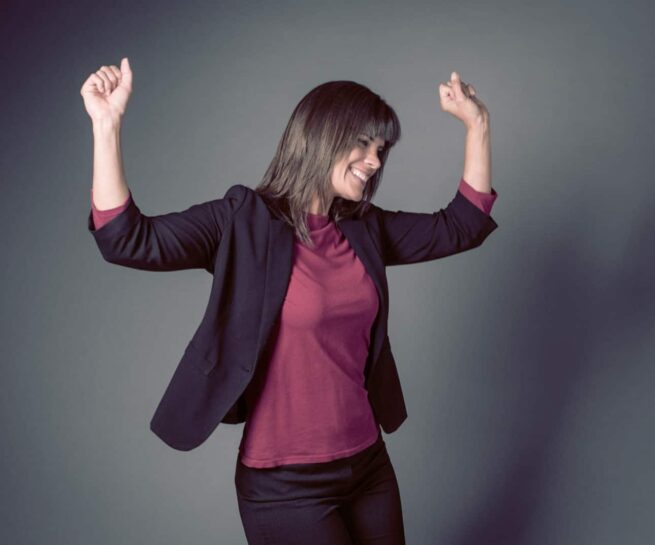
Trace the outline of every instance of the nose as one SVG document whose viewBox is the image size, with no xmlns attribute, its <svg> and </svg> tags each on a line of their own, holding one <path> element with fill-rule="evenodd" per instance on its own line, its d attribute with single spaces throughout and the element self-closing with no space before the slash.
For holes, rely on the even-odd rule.
<svg viewBox="0 0 655 545">
<path fill-rule="evenodd" d="M 377 151 L 378 150 L 368 151 L 367 155 L 365 159 L 365 163 L 371 168 L 376 170 L 380 167 L 381 163 L 378 157 Z"/>
</svg>

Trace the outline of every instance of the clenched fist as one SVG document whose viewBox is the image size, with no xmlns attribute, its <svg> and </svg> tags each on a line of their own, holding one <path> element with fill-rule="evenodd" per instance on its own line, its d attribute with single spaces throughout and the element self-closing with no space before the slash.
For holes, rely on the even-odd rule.
<svg viewBox="0 0 655 545">
<path fill-rule="evenodd" d="M 440 104 L 442 110 L 452 115 L 464 123 L 468 129 L 479 120 L 489 122 L 489 113 L 485 105 L 477 98 L 475 90 L 472 85 L 464 83 L 457 72 L 452 72 L 451 76 L 451 80 L 444 84 L 439 85 Z"/>
<path fill-rule="evenodd" d="M 125 112 L 128 100 L 132 90 L 132 74 L 127 57 L 121 60 L 120 70 L 115 65 L 107 66 L 102 66 L 95 72 L 91 74 L 83 84 L 80 92 L 83 98 L 86 110 L 93 122 L 100 122 L 109 121 L 118 122 Z"/>
</svg>

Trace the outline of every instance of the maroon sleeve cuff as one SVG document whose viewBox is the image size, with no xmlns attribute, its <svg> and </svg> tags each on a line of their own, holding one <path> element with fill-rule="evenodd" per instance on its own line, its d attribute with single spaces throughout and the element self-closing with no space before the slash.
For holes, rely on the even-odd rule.
<svg viewBox="0 0 655 545">
<path fill-rule="evenodd" d="M 484 212 L 489 215 L 493 205 L 497 197 L 497 193 L 494 188 L 491 189 L 491 193 L 487 193 L 478 191 L 465 181 L 462 176 L 458 189 L 466 198 Z"/>
<path fill-rule="evenodd" d="M 104 210 L 98 210 L 95 206 L 93 199 L 93 188 L 91 188 L 91 206 L 94 226 L 96 230 L 99 229 L 117 216 L 126 209 L 132 196 L 130 190 L 128 197 L 124 203 L 116 207 Z"/>
</svg>

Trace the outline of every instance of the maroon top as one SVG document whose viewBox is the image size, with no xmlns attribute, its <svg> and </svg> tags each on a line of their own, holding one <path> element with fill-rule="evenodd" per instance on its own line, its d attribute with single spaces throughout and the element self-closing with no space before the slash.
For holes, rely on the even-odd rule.
<svg viewBox="0 0 655 545">
<path fill-rule="evenodd" d="M 307 213 L 308 227 L 316 248 L 310 249 L 296 238 L 294 243 L 293 264 L 286 294 L 281 310 L 280 327 L 268 363 L 255 371 L 257 375 L 246 391 L 248 415 L 239 449 L 241 462 L 248 466 L 260 468 L 296 463 L 322 462 L 351 455 L 371 445 L 380 433 L 364 385 L 364 369 L 369 349 L 370 330 L 378 310 L 379 300 L 375 286 L 345 237 L 328 216 Z"/>
<path fill-rule="evenodd" d="M 293 262 L 290 279 L 280 315 L 280 328 L 268 362 L 258 368 L 245 393 L 248 414 L 239 448 L 239 458 L 243 464 L 256 468 L 272 467 L 287 464 L 324 462 L 353 455 L 374 443 L 381 432 L 367 397 L 364 370 L 368 354 L 371 328 L 378 310 L 379 302 L 375 286 L 345 237 L 327 215 L 307 213 L 307 223 L 315 247 L 311 249 L 296 239 L 294 243 Z M 477 191 L 461 178 L 458 191 L 488 215 L 497 196 L 495 189 L 489 194 Z M 93 220 L 97 230 L 125 209 L 131 197 L 131 192 L 124 204 L 109 210 L 98 211 L 92 203 Z"/>
</svg>

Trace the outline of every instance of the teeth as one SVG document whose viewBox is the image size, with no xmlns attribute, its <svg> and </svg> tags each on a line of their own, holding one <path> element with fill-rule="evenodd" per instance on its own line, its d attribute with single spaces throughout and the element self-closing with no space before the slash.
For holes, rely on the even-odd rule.
<svg viewBox="0 0 655 545">
<path fill-rule="evenodd" d="M 363 181 L 365 182 L 367 179 L 367 177 L 360 171 L 354 168 L 350 168 L 351 172 Z"/>
</svg>

